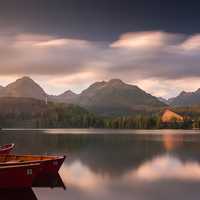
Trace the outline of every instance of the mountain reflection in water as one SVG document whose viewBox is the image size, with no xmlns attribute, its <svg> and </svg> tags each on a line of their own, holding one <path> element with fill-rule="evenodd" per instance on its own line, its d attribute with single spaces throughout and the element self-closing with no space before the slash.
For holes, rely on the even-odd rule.
<svg viewBox="0 0 200 200">
<path fill-rule="evenodd" d="M 21 132 L 17 131 L 8 131 L 10 134 L 1 134 L 0 139 L 1 143 L 16 142 L 16 153 L 53 154 L 66 154 L 67 158 L 63 166 L 59 172 L 67 188 L 66 192 L 61 189 L 35 188 L 33 190 L 38 199 L 59 200 L 69 199 L 94 200 L 106 199 L 113 200 L 128 200 L 132 199 L 139 200 L 158 200 L 179 199 L 183 200 L 190 199 L 199 199 L 200 193 L 199 187 L 200 185 L 200 132 L 190 133 L 185 132 L 182 134 L 175 131 L 156 131 L 156 134 L 149 133 L 141 134 L 106 134 L 72 134 L 64 134 L 62 129 L 62 134 L 59 134 L 59 130 L 53 134 L 48 134 L 46 130 Z"/>
</svg>

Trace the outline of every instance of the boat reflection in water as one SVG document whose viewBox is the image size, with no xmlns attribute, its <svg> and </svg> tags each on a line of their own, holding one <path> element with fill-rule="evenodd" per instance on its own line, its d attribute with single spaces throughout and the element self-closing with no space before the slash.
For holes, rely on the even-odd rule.
<svg viewBox="0 0 200 200">
<path fill-rule="evenodd" d="M 5 200 L 37 200 L 37 198 L 32 189 L 30 188 L 26 188 L 28 189 L 4 189 L 0 190 L 0 199 Z"/>
<path fill-rule="evenodd" d="M 0 199 L 3 200 L 38 200 L 38 199 L 33 190 L 31 189 L 33 188 L 25 188 L 23 189 L 0 189 Z M 62 180 L 62 179 L 58 173 L 57 176 L 51 177 L 49 177 L 46 181 L 34 183 L 34 188 L 61 188 L 65 189 L 65 186 Z"/>
<path fill-rule="evenodd" d="M 64 184 L 62 179 L 60 175 L 59 174 L 58 172 L 57 174 L 55 174 L 51 176 L 46 177 L 46 179 L 43 179 L 38 182 L 38 181 L 34 183 L 33 182 L 33 187 L 40 188 L 63 188 L 64 190 L 66 189 L 65 184 Z"/>
</svg>

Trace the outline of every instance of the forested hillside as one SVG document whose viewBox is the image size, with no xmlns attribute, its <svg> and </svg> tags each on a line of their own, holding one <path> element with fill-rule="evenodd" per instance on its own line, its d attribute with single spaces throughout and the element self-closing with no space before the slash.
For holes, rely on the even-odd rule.
<svg viewBox="0 0 200 200">
<path fill-rule="evenodd" d="M 105 128 L 140 129 L 148 129 L 171 128 L 200 128 L 200 107 L 196 106 L 190 107 L 185 107 L 173 108 L 173 112 L 174 111 L 178 113 L 184 117 L 184 123 L 179 123 L 175 122 L 167 125 L 161 122 L 161 116 L 164 109 L 159 109 L 142 112 L 134 112 L 130 115 L 108 116 L 107 117 L 99 116 L 97 114 L 87 111 L 86 109 L 76 105 L 68 104 L 61 103 L 49 102 L 47 104 L 43 101 L 30 98 L 2 97 L 0 100 L 0 127 L 5 128 Z"/>
</svg>

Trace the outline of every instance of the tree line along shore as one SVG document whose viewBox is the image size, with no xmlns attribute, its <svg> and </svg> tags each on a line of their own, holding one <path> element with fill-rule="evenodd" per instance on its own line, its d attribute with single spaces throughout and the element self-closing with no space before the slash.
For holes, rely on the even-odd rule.
<svg viewBox="0 0 200 200">
<path fill-rule="evenodd" d="M 102 128 L 125 129 L 161 129 L 166 128 L 181 129 L 196 129 L 200 128 L 200 107 L 172 108 L 173 112 L 181 116 L 182 116 L 181 120 L 176 119 L 172 114 L 171 120 L 166 122 L 162 121 L 162 116 L 166 109 L 159 109 L 155 111 L 150 109 L 139 112 L 134 112 L 128 115 L 116 115 L 108 116 L 98 115 L 92 112 L 90 112 L 86 109 L 76 105 L 68 105 L 61 103 L 55 103 L 49 102 L 47 105 L 43 102 L 37 100 L 29 99 L 23 99 L 25 100 L 18 103 L 15 101 L 11 103 L 7 100 L 4 106 L 0 106 L 0 127 L 5 128 Z"/>
</svg>

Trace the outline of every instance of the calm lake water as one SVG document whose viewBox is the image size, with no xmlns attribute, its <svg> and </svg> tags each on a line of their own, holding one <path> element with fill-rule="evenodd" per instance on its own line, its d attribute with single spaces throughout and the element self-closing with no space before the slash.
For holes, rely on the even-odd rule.
<svg viewBox="0 0 200 200">
<path fill-rule="evenodd" d="M 37 188 L 33 189 L 35 196 L 38 200 L 62 200 L 66 199 L 79 200 L 169 200 L 173 199 L 180 200 L 195 200 L 200 198 L 200 131 L 166 130 L 147 131 L 125 130 L 63 129 L 56 129 L 52 130 L 4 130 L 0 135 L 0 144 L 14 142 L 16 145 L 15 153 L 32 154 L 63 154 L 67 156 L 66 160 L 60 171 L 60 174 L 68 190 L 61 189 Z M 23 196 L 23 193 L 18 192 L 15 199 L 31 199 Z"/>
</svg>

